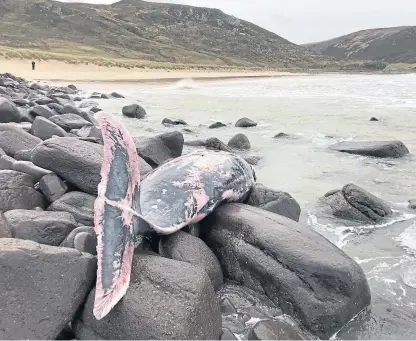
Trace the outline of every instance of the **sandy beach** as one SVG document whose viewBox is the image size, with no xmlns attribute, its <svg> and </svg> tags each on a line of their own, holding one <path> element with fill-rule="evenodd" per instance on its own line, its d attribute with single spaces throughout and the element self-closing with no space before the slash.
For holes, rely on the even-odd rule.
<svg viewBox="0 0 416 341">
<path fill-rule="evenodd" d="M 302 75 L 302 73 L 279 72 L 273 71 L 222 71 L 200 70 L 178 70 L 144 69 L 130 69 L 115 67 L 107 67 L 90 64 L 88 65 L 83 64 L 75 65 L 57 61 L 36 61 L 36 71 L 31 70 L 31 60 L 22 60 L 18 59 L 12 60 L 4 59 L 0 59 L 0 73 L 8 72 L 23 78 L 46 81 L 62 81 L 85 82 L 97 81 L 104 82 L 126 82 L 171 81 L 185 78 L 202 79 L 242 78 L 253 77 L 274 77 L 283 76 Z"/>
</svg>

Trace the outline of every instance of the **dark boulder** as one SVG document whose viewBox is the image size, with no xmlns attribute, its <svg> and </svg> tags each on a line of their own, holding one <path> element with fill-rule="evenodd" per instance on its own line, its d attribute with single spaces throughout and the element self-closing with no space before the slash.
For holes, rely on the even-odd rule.
<svg viewBox="0 0 416 341">
<path fill-rule="evenodd" d="M 164 118 L 162 121 L 162 124 L 165 125 L 187 125 L 187 124 L 184 120 L 180 119 L 178 119 L 172 120 L 168 118 Z"/>
<path fill-rule="evenodd" d="M 298 330 L 287 322 L 274 320 L 264 320 L 256 323 L 256 324 L 250 331 L 248 338 L 248 340 L 301 340 L 305 339 Z"/>
<path fill-rule="evenodd" d="M 52 174 L 47 174 L 42 177 L 39 181 L 39 188 L 49 202 L 53 202 L 59 199 L 63 195 L 67 192 L 68 188 L 66 184 L 55 174 L 51 173 Z"/>
<path fill-rule="evenodd" d="M 74 248 L 82 252 L 86 252 L 96 256 L 97 252 L 96 250 L 97 242 L 96 234 L 93 227 L 85 226 L 80 226 L 71 231 L 71 232 L 59 246 L 64 247 Z"/>
<path fill-rule="evenodd" d="M 43 208 L 45 206 L 43 195 L 34 189 L 34 183 L 32 177 L 27 174 L 11 170 L 2 170 L 0 173 L 0 211 L 4 212 L 15 209 L 34 209 L 35 207 L 39 207 Z"/>
<path fill-rule="evenodd" d="M 240 133 L 231 138 L 228 143 L 228 146 L 235 149 L 243 150 L 247 150 L 251 148 L 251 144 L 250 144 L 249 140 L 246 135 Z"/>
<path fill-rule="evenodd" d="M 412 199 L 408 200 L 408 207 L 411 209 L 416 209 L 416 199 Z"/>
<path fill-rule="evenodd" d="M 182 133 L 177 131 L 162 134 L 152 137 L 137 137 L 133 138 L 137 149 L 138 154 L 152 167 L 155 168 L 161 164 L 168 159 L 178 157 L 182 155 L 183 146 L 184 142 L 184 138 Z"/>
<path fill-rule="evenodd" d="M 371 121 L 379 121 L 379 119 L 375 117 L 371 117 L 370 120 Z"/>
<path fill-rule="evenodd" d="M 122 114 L 125 116 L 132 118 L 142 119 L 146 116 L 146 112 L 144 108 L 137 104 L 132 104 L 130 105 L 124 106 L 122 109 Z"/>
<path fill-rule="evenodd" d="M 95 289 L 91 291 L 79 319 L 75 324 L 75 331 L 77 340 L 88 339 L 95 336 L 101 339 L 154 340 L 192 340 L 218 340 L 221 334 L 221 317 L 218 302 L 207 274 L 202 270 L 190 264 L 152 255 L 141 254 L 134 257 L 130 285 L 124 297 L 107 316 L 100 320 L 96 320 L 92 313 L 94 301 Z"/>
<path fill-rule="evenodd" d="M 222 328 L 222 334 L 220 338 L 220 340 L 238 340 L 236 336 L 227 328 Z"/>
<path fill-rule="evenodd" d="M 274 136 L 275 139 L 284 138 L 289 138 L 290 136 L 289 134 L 281 132 L 280 132 Z"/>
<path fill-rule="evenodd" d="M 28 161 L 32 160 L 31 159 L 31 150 L 19 150 L 21 151 L 17 151 L 14 155 L 15 160 Z"/>
<path fill-rule="evenodd" d="M 337 191 L 333 194 L 325 197 L 325 202 L 330 205 L 334 216 L 345 219 L 371 223 L 380 221 L 391 215 L 392 211 L 389 205 L 381 199 L 361 188 L 353 184 L 347 184 L 339 191 Z"/>
<path fill-rule="evenodd" d="M 65 194 L 55 201 L 49 206 L 48 211 L 63 211 L 71 213 L 75 219 L 78 224 L 90 226 L 94 225 L 94 204 L 96 197 L 86 193 L 73 191 Z"/>
<path fill-rule="evenodd" d="M 76 222 L 71 214 L 66 212 L 53 212 L 16 209 L 18 210 L 11 210 L 5 213 L 5 216 L 11 231 L 14 238 L 29 240 L 42 244 L 57 246 L 63 241 L 76 226 Z"/>
<path fill-rule="evenodd" d="M 63 106 L 57 103 L 49 103 L 51 104 L 47 104 L 47 108 L 48 107 L 53 110 L 57 113 L 60 114 L 64 114 L 63 110 Z M 50 117 L 45 117 L 48 118 Z"/>
<path fill-rule="evenodd" d="M 72 105 L 68 104 L 67 104 L 63 106 L 62 110 L 63 114 L 75 114 L 79 116 L 80 116 L 80 110 L 76 107 Z"/>
<path fill-rule="evenodd" d="M 61 137 L 67 136 L 67 134 L 65 130 L 56 124 L 49 120 L 43 117 L 39 116 L 34 120 L 34 121 L 31 127 L 31 129 L 30 133 L 35 136 L 43 140 L 49 139 L 50 138 L 54 135 Z"/>
<path fill-rule="evenodd" d="M 323 236 L 308 227 L 282 216 L 243 204 L 227 204 L 219 207 L 200 223 L 202 238 L 214 252 L 219 260 L 225 277 L 258 292 L 266 295 L 281 308 L 283 312 L 298 320 L 311 332 L 321 338 L 328 338 L 345 325 L 364 308 L 370 304 L 371 298 L 369 287 L 364 272 L 358 264 Z"/>
<path fill-rule="evenodd" d="M 86 138 L 88 137 L 95 138 L 98 142 L 103 143 L 101 130 L 95 126 L 84 126 L 84 127 L 78 130 L 76 134 L 80 137 Z"/>
<path fill-rule="evenodd" d="M 4 97 L 0 97 L 0 123 L 19 122 L 21 121 L 22 117 L 22 115 L 16 105 L 5 98 Z"/>
<path fill-rule="evenodd" d="M 99 105 L 98 102 L 91 100 L 87 100 L 83 101 L 83 102 L 79 104 L 79 108 L 82 108 L 95 107 Z"/>
<path fill-rule="evenodd" d="M 214 129 L 224 127 L 227 125 L 221 122 L 216 122 L 212 124 L 207 128 L 212 129 Z"/>
<path fill-rule="evenodd" d="M 54 100 L 48 97 L 43 97 L 36 99 L 34 102 L 39 105 L 46 105 L 54 102 Z"/>
<path fill-rule="evenodd" d="M 4 155 L 0 156 L 0 170 L 13 170 L 13 164 L 16 160 L 13 158 L 7 155 Z"/>
<path fill-rule="evenodd" d="M 257 123 L 248 118 L 245 117 L 240 119 L 235 123 L 236 128 L 237 127 L 252 127 L 257 126 Z"/>
<path fill-rule="evenodd" d="M 54 340 L 61 331 L 72 319 L 76 312 L 83 303 L 95 279 L 96 273 L 96 260 L 93 256 L 75 250 L 44 245 L 25 240 L 2 238 L 0 242 L 0 299 L 3 313 L 0 322 L 0 339 L 27 339 Z"/>
<path fill-rule="evenodd" d="M 344 142 L 341 142 L 331 146 L 330 149 L 351 154 L 376 157 L 383 158 L 400 158 L 409 153 L 409 151 L 405 145 L 400 141 L 348 141 Z"/>
<path fill-rule="evenodd" d="M 47 174 L 51 174 L 52 172 L 46 169 L 37 166 L 32 163 L 33 162 L 27 161 L 15 161 L 13 164 L 13 170 L 31 175 L 32 179 L 36 184 L 43 176 Z"/>
<path fill-rule="evenodd" d="M 42 140 L 32 135 L 21 128 L 6 124 L 2 124 L 0 127 L 0 146 L 8 155 L 13 157 L 17 151 L 31 149 L 37 146 Z"/>
<path fill-rule="evenodd" d="M 164 257 L 170 258 L 176 260 L 186 262 L 202 268 L 209 276 L 215 290 L 219 289 L 223 283 L 223 277 L 221 267 L 216 257 L 204 242 L 200 239 L 182 231 L 179 231 L 171 235 L 162 237 L 159 242 L 159 254 Z"/>
<path fill-rule="evenodd" d="M 56 115 L 49 118 L 49 120 L 62 128 L 66 131 L 70 131 L 72 129 L 79 129 L 85 126 L 88 126 L 93 124 L 80 116 L 76 114 L 63 114 L 61 115 Z"/>
<path fill-rule="evenodd" d="M 17 98 L 13 98 L 12 101 L 16 106 L 21 107 L 29 106 L 30 102 L 29 100 L 25 99 Z"/>
<path fill-rule="evenodd" d="M 275 213 L 280 215 L 291 219 L 295 221 L 299 221 L 301 210 L 300 206 L 298 203 L 289 193 L 272 189 L 269 188 L 259 183 L 257 183 L 253 188 L 248 197 L 245 203 L 249 205 L 261 208 L 270 212 Z"/>
<path fill-rule="evenodd" d="M 251 165 L 257 165 L 260 159 L 260 157 L 256 156 L 249 156 L 244 158 L 246 162 L 247 162 Z"/>
<path fill-rule="evenodd" d="M 219 150 L 228 152 L 232 152 L 232 150 L 225 144 L 222 141 L 215 137 L 211 138 L 208 138 L 205 142 L 205 147 L 208 149 L 215 150 Z"/>
<path fill-rule="evenodd" d="M 12 233 L 9 225 L 8 224 L 7 220 L 3 213 L 3 212 L 0 211 L 0 238 L 12 238 Z"/>
<path fill-rule="evenodd" d="M 98 111 L 102 111 L 102 109 L 96 106 L 92 107 L 90 110 L 90 112 L 95 113 L 100 112 Z"/>
<path fill-rule="evenodd" d="M 124 96 L 116 92 L 111 92 L 109 95 L 114 98 L 125 98 Z"/>
</svg>

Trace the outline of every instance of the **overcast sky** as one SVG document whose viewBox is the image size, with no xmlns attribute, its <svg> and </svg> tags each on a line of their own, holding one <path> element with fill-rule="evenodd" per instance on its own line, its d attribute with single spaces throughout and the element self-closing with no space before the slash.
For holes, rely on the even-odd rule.
<svg viewBox="0 0 416 341">
<path fill-rule="evenodd" d="M 219 8 L 228 14 L 250 21 L 267 29 L 297 44 L 325 40 L 363 29 L 371 28 L 395 26 L 416 25 L 416 0 L 350 0 L 346 1 L 340 0 L 160 0 L 156 2 L 178 3 L 198 6 Z M 64 0 L 70 2 L 106 3 L 107 4 L 115 2 L 114 0 Z"/>
</svg>

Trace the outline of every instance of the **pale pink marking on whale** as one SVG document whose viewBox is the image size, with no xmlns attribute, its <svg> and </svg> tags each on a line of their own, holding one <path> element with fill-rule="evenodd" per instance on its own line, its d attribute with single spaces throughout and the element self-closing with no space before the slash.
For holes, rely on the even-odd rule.
<svg viewBox="0 0 416 341">
<path fill-rule="evenodd" d="M 97 320 L 99 320 L 106 316 L 125 294 L 129 286 L 134 248 L 133 243 L 129 240 L 126 244 L 122 255 L 118 255 L 123 261 L 121 268 L 117 269 L 119 265 L 116 261 L 113 265 L 113 281 L 110 289 L 104 289 L 102 283 L 102 274 L 103 234 L 104 206 L 106 202 L 105 194 L 107 187 L 109 174 L 114 157 L 116 143 L 118 143 L 126 148 L 129 157 L 128 170 L 129 178 L 126 196 L 118 202 L 118 205 L 132 207 L 134 193 L 140 182 L 139 162 L 134 142 L 121 122 L 110 116 L 104 113 L 98 113 L 95 117 L 98 121 L 100 125 L 104 143 L 104 155 L 101 170 L 101 181 L 98 187 L 98 196 L 94 205 L 94 215 L 95 231 L 97 235 L 97 257 L 98 261 L 96 287 L 93 313 Z M 133 232 L 132 220 L 134 213 L 127 210 L 121 210 L 121 216 L 123 223 L 132 236 Z"/>
</svg>

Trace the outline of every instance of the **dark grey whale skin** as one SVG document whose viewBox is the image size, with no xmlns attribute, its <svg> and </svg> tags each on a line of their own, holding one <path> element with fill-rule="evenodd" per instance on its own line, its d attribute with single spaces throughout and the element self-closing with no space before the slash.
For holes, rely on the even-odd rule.
<svg viewBox="0 0 416 341">
<path fill-rule="evenodd" d="M 94 315 L 98 319 L 105 317 L 124 295 L 129 285 L 134 248 L 144 235 L 155 232 L 164 235 L 173 233 L 188 225 L 196 223 L 203 219 L 223 202 L 240 202 L 246 199 L 256 181 L 255 171 L 244 159 L 237 155 L 222 151 L 196 151 L 174 159 L 163 164 L 148 174 L 140 184 L 139 160 L 133 140 L 121 122 L 103 112 L 95 116 L 101 127 L 104 147 L 104 156 L 101 171 L 101 181 L 98 187 L 98 194 L 94 208 L 94 226 L 97 236 L 97 256 L 98 260 L 97 279 L 94 306 Z"/>
</svg>

